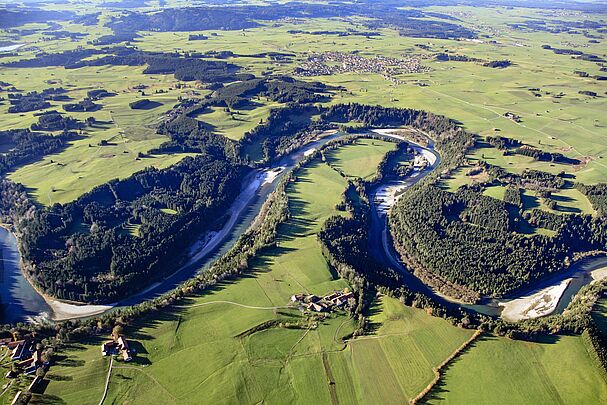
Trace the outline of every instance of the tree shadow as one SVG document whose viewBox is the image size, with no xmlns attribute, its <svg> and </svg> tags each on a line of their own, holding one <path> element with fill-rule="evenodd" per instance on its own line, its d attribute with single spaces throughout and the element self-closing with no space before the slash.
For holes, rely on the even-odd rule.
<svg viewBox="0 0 607 405">
<path fill-rule="evenodd" d="M 374 315 L 378 315 L 382 311 L 381 304 L 381 300 L 375 299 L 366 311 L 365 316 L 369 321 L 366 329 L 368 335 L 376 335 L 378 330 L 382 326 L 382 322 L 375 322 L 371 321 Z"/>
<path fill-rule="evenodd" d="M 162 103 L 155 101 L 152 100 L 148 100 L 147 102 L 140 105 L 139 104 L 135 107 L 131 106 L 131 109 L 140 110 L 150 110 L 158 107 L 162 105 Z"/>
</svg>

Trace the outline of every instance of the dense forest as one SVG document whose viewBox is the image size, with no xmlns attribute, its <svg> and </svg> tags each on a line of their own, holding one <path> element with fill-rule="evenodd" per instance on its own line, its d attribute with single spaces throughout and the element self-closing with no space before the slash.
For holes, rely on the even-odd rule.
<svg viewBox="0 0 607 405">
<path fill-rule="evenodd" d="M 456 291 L 450 290 L 450 294 L 473 302 L 481 296 L 504 296 L 549 274 L 565 270 L 578 254 L 607 249 L 607 222 L 604 218 L 578 214 L 562 215 L 537 209 L 523 213 L 520 188 L 538 190 L 548 203 L 551 191 L 573 186 L 565 177 L 536 170 L 526 170 L 517 175 L 482 161 L 479 166 L 486 170 L 491 182 L 507 186 L 504 201 L 483 195 L 483 185 L 460 187 L 455 193 L 445 190 L 432 181 L 421 184 L 414 192 L 406 193 L 392 211 L 390 226 L 397 247 L 404 259 L 420 279 L 440 289 L 446 286 L 457 286 Z M 517 141 L 499 137 L 488 139 L 490 143 L 502 149 L 521 148 Z M 581 188 L 589 197 L 594 192 L 597 197 L 593 204 L 601 204 L 603 186 Z M 540 227 L 555 231 L 556 235 L 529 234 L 530 227 Z M 455 165 L 443 164 L 443 170 L 448 172 Z M 455 148 L 456 153 L 462 157 L 466 150 Z M 444 141 L 438 143 L 439 149 L 447 146 Z"/>
<path fill-rule="evenodd" d="M 73 132 L 65 130 L 58 135 L 43 134 L 39 132 L 33 132 L 28 129 L 17 129 L 13 130 L 0 131 L 0 163 L 0 174 L 6 173 L 20 165 L 30 162 L 48 154 L 57 152 L 66 147 L 69 140 L 75 139 L 77 135 Z M 39 127 L 40 123 L 34 125 Z"/>
<path fill-rule="evenodd" d="M 239 80 L 237 73 L 239 68 L 235 65 L 220 61 L 210 61 L 197 58 L 184 57 L 174 53 L 156 53 L 139 51 L 130 47 L 115 47 L 111 48 L 90 49 L 67 51 L 51 54 L 42 54 L 32 59 L 26 59 L 4 64 L 9 67 L 37 67 L 62 66 L 69 70 L 89 66 L 119 65 L 124 66 L 146 66 L 143 74 L 173 74 L 177 80 L 189 81 L 198 80 L 208 83 Z M 111 53 L 97 58 L 88 59 L 93 55 Z"/>
<path fill-rule="evenodd" d="M 524 144 L 517 140 L 501 136 L 488 136 L 486 139 L 487 143 L 494 147 L 503 151 L 504 155 L 517 154 L 531 157 L 536 160 L 563 164 L 576 165 L 581 163 L 581 161 L 577 159 L 568 157 L 560 153 L 548 152 L 541 150 L 541 149 Z"/>
<path fill-rule="evenodd" d="M 249 77 L 245 80 L 227 85 L 214 85 L 215 91 L 203 99 L 185 100 L 175 107 L 157 130 L 170 139 L 151 153 L 195 152 L 202 155 L 165 170 L 146 170 L 129 178 L 99 187 L 70 204 L 37 211 L 23 228 L 23 252 L 33 279 L 48 292 L 59 297 L 95 302 L 115 300 L 174 269 L 178 260 L 171 265 L 163 261 L 165 251 L 183 252 L 192 240 L 192 235 L 220 225 L 219 219 L 237 194 L 247 162 L 258 160 L 257 165 L 272 161 L 314 138 L 319 131 L 335 128 L 346 122 L 359 122 L 363 127 L 399 127 L 409 125 L 425 131 L 435 139 L 443 158 L 443 167 L 454 168 L 463 162 L 465 152 L 480 141 L 459 127 L 455 121 L 423 111 L 352 104 L 339 104 L 324 108 L 310 103 L 324 100 L 334 90 L 318 83 L 304 83 L 290 78 L 278 77 L 272 79 Z M 473 299 L 481 295 L 503 295 L 549 273 L 560 271 L 576 252 L 604 248 L 604 223 L 598 219 L 576 215 L 565 218 L 537 213 L 521 216 L 520 186 L 549 191 L 564 187 L 568 182 L 562 177 L 532 170 L 516 175 L 480 161 L 480 164 L 494 180 L 510 185 L 505 203 L 482 195 L 482 190 L 467 187 L 453 194 L 437 187 L 431 180 L 419 186 L 427 188 L 407 195 L 395 209 L 391 221 L 391 228 L 399 251 L 423 280 L 438 279 L 462 286 L 466 296 Z M 258 96 L 286 103 L 285 107 L 273 109 L 269 117 L 236 143 L 216 134 L 202 122 L 190 117 L 211 106 L 228 109 L 235 104 L 253 102 Z M 37 125 L 48 129 L 78 124 L 66 117 L 52 113 L 40 117 Z M 524 145 L 502 136 L 486 140 L 506 152 L 527 153 Z M 558 231 L 556 237 L 518 234 L 526 222 Z M 158 58 L 168 63 L 164 68 L 150 65 L 148 69 L 181 69 L 184 58 L 164 55 Z M 530 154 L 538 159 L 565 163 L 565 157 L 534 150 Z M 129 63 L 130 58 L 149 57 L 129 51 L 119 63 Z M 342 228 L 351 226 L 340 218 L 328 223 Z M 346 261 L 345 250 L 336 245 L 336 255 Z M 255 145 L 260 145 L 262 159 L 253 156 Z M 91 99 L 109 95 L 97 91 Z M 357 216 L 358 226 L 365 217 Z"/>
<path fill-rule="evenodd" d="M 112 302 L 143 288 L 152 281 L 175 271 L 180 262 L 180 254 L 203 232 L 219 226 L 225 211 L 238 194 L 245 171 L 244 167 L 230 162 L 225 157 L 204 154 L 193 158 L 187 158 L 171 168 L 162 170 L 147 169 L 124 180 L 110 182 L 93 190 L 71 203 L 62 206 L 57 204 L 46 210 L 36 210 L 31 217 L 21 223 L 21 249 L 26 268 L 33 280 L 46 291 L 61 298 L 91 302 Z"/>
<path fill-rule="evenodd" d="M 349 17 L 357 15 L 364 15 L 370 18 L 361 22 L 371 29 L 384 28 L 396 28 L 402 35 L 433 38 L 474 38 L 476 33 L 456 23 L 458 21 L 449 15 L 412 9 L 403 9 L 396 5 L 374 3 L 372 8 L 365 5 L 340 3 L 336 4 L 292 3 L 290 4 L 276 4 L 271 7 L 257 6 L 226 6 L 219 9 L 215 7 L 195 7 L 175 9 L 164 9 L 155 13 L 128 12 L 113 18 L 105 24 L 116 33 L 134 32 L 154 27 L 158 31 L 240 30 L 258 27 L 261 21 L 272 21 L 287 18 L 316 18 Z"/>
</svg>

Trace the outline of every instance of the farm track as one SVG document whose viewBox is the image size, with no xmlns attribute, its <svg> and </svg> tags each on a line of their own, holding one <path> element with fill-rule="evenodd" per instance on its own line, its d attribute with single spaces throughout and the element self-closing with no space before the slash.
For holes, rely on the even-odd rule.
<svg viewBox="0 0 607 405">
<path fill-rule="evenodd" d="M 110 364 L 108 369 L 108 373 L 106 379 L 105 385 L 102 397 L 99 403 L 99 405 L 103 405 L 104 402 L 107 396 L 111 374 L 113 363 L 113 357 L 114 356 L 110 357 Z"/>
<path fill-rule="evenodd" d="M 291 309 L 295 307 L 289 306 L 265 306 L 267 307 L 259 306 L 253 306 L 237 303 L 238 302 L 229 301 L 217 300 L 219 301 L 214 301 L 197 304 L 191 305 L 187 308 L 193 308 L 216 304 L 225 304 L 237 306 L 242 308 L 260 310 L 266 310 L 287 309 Z"/>
</svg>

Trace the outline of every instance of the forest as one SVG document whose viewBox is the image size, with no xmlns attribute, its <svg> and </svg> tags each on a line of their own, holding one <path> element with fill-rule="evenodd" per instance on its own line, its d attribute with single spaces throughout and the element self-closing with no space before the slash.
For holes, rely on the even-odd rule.
<svg viewBox="0 0 607 405">
<path fill-rule="evenodd" d="M 113 18 L 105 24 L 116 33 L 134 32 L 152 27 L 159 31 L 239 30 L 258 27 L 260 24 L 256 21 L 272 21 L 287 18 L 317 18 L 346 17 L 358 15 L 365 15 L 371 18 L 363 22 L 369 29 L 374 30 L 380 28 L 395 27 L 402 35 L 431 38 L 473 38 L 477 35 L 469 29 L 458 24 L 454 18 L 445 14 L 409 9 L 403 9 L 393 4 L 374 3 L 372 8 L 362 4 L 336 4 L 292 3 L 283 5 L 279 4 L 268 7 L 251 5 L 245 6 L 227 6 L 220 9 L 209 7 L 194 7 L 178 9 L 165 9 L 154 13 L 128 12 L 121 16 Z"/>
<path fill-rule="evenodd" d="M 207 83 L 238 80 L 237 72 L 239 68 L 235 65 L 220 61 L 209 61 L 196 58 L 182 57 L 178 54 L 170 53 L 156 53 L 139 51 L 130 47 L 120 47 L 66 51 L 52 54 L 43 54 L 31 59 L 26 59 L 4 64 L 8 67 L 36 67 L 63 66 L 67 69 L 75 69 L 87 66 L 119 65 L 124 66 L 147 66 L 143 74 L 173 74 L 177 80 L 190 81 L 199 80 Z M 111 54 L 94 59 L 87 59 L 94 54 Z"/>
<path fill-rule="evenodd" d="M 239 193 L 241 181 L 245 171 L 244 167 L 230 162 L 224 157 L 206 154 L 191 158 L 187 158 L 171 168 L 160 170 L 149 168 L 124 180 L 114 181 L 96 188 L 73 202 L 62 206 L 57 204 L 46 210 L 37 210 L 28 218 L 20 223 L 21 247 L 26 269 L 35 283 L 51 294 L 60 298 L 90 302 L 113 302 L 147 286 L 152 281 L 175 271 L 183 259 L 182 252 L 204 232 L 220 226 L 225 211 Z M 134 234 L 129 229 L 137 229 Z"/>
<path fill-rule="evenodd" d="M 12 169 L 35 160 L 45 155 L 57 152 L 66 147 L 68 142 L 78 136 L 75 133 L 64 128 L 62 133 L 58 135 L 53 135 L 30 131 L 29 129 L 20 129 L 0 131 L 0 151 L 6 149 L 8 150 L 0 155 L 0 174 L 4 174 Z M 36 127 L 41 124 L 35 124 Z M 46 122 L 43 118 L 42 122 Z"/>
</svg>

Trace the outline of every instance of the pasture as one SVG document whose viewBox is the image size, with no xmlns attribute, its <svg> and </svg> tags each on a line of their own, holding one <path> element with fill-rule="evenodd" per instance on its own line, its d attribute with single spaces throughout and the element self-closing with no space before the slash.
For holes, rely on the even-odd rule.
<svg viewBox="0 0 607 405">
<path fill-rule="evenodd" d="M 580 95 L 578 90 L 591 90 L 603 94 L 605 89 L 600 81 L 576 76 L 572 71 L 582 69 L 592 75 L 600 73 L 596 64 L 557 54 L 541 47 L 545 44 L 571 43 L 589 53 L 604 54 L 601 44 L 590 44 L 580 35 L 519 31 L 506 24 L 521 22 L 538 13 L 528 9 L 512 9 L 507 15 L 498 9 L 457 7 L 450 12 L 457 13 L 463 24 L 489 35 L 493 41 L 461 41 L 402 37 L 392 29 L 380 29 L 378 37 L 293 34 L 287 31 L 365 29 L 356 19 L 318 19 L 293 23 L 288 22 L 241 31 L 209 31 L 193 32 L 210 36 L 206 41 L 188 41 L 189 32 L 144 32 L 132 43 L 144 51 L 233 51 L 237 56 L 226 59 L 257 75 L 270 73 L 291 75 L 296 67 L 312 53 L 339 50 L 358 51 L 361 56 L 415 57 L 431 68 L 431 72 L 399 75 L 400 84 L 394 84 L 376 73 L 350 73 L 304 78 L 343 87 L 344 91 L 338 92 L 331 103 L 353 102 L 424 109 L 456 119 L 468 129 L 482 135 L 499 134 L 521 140 L 550 152 L 559 152 L 572 157 L 587 159 L 587 163 L 579 167 L 550 166 L 519 156 L 505 158 L 497 151 L 483 150 L 469 157 L 477 160 L 482 153 L 489 162 L 517 172 L 530 167 L 557 173 L 563 170 L 575 176 L 577 181 L 593 183 L 603 180 L 607 174 L 607 165 L 602 160 L 607 151 L 607 124 L 604 120 L 605 98 Z M 191 82 L 183 83 L 186 87 L 177 90 L 177 83 L 171 75 L 142 75 L 143 68 L 102 66 L 97 68 L 0 69 L 0 78 L 26 91 L 61 85 L 75 101 L 81 99 L 88 89 L 103 88 L 116 92 L 117 96 L 102 100 L 103 108 L 97 112 L 70 114 L 80 119 L 93 116 L 101 122 L 98 128 L 90 128 L 65 151 L 17 170 L 10 178 L 26 185 L 41 204 L 69 202 L 94 187 L 116 177 L 125 177 L 148 166 L 166 167 L 179 161 L 184 156 L 156 156 L 138 160 L 136 156 L 158 146 L 166 139 L 156 136 L 154 127 L 163 113 L 176 103 L 178 97 L 204 96 L 208 91 Z M 239 111 L 234 117 L 216 108 L 197 117 L 219 134 L 236 140 L 267 116 L 274 104 L 264 102 L 256 108 Z M 36 51 L 56 52 L 81 46 L 89 47 L 86 41 L 111 32 L 101 23 L 91 28 L 62 22 L 65 31 L 90 32 L 89 36 L 79 40 L 50 40 L 34 33 L 21 39 L 30 45 L 19 54 L 32 57 Z M 438 62 L 432 55 L 445 51 L 490 60 L 510 59 L 514 64 L 506 69 L 491 69 L 474 62 Z M 4 118 L 0 130 L 28 126 L 34 122 L 33 114 L 5 114 L 6 105 L 0 105 L 0 113 Z M 151 110 L 131 110 L 127 104 L 142 96 L 130 88 L 139 84 L 147 85 L 146 96 L 162 105 Z M 278 61 L 254 55 L 267 51 L 286 52 L 294 56 Z M 102 150 L 94 147 L 100 140 L 116 140 L 117 146 Z M 517 123 L 503 116 L 508 111 L 522 116 L 522 122 Z M 571 202 L 585 209 L 586 203 L 575 199 Z M 1 39 L 16 40 L 9 33 L 3 33 Z M 49 158 L 62 165 L 49 167 Z M 495 26 L 495 30 L 487 31 L 488 24 Z M 62 103 L 58 101 L 52 108 L 60 108 Z M 160 89 L 168 93 L 155 94 Z"/>
<path fill-rule="evenodd" d="M 47 110 L 63 111 L 61 105 L 83 99 L 89 90 L 104 89 L 116 95 L 94 102 L 102 106 L 100 110 L 88 112 L 72 112 L 68 115 L 83 121 L 89 117 L 94 117 L 96 121 L 92 126 L 88 126 L 65 150 L 19 168 L 9 175 L 10 179 L 26 186 L 39 203 L 48 205 L 69 202 L 95 187 L 117 178 L 124 178 L 147 167 L 165 168 L 178 162 L 188 154 L 170 154 L 156 155 L 148 154 L 149 150 L 157 147 L 169 138 L 156 134 L 156 126 L 164 113 L 176 103 L 180 90 L 176 90 L 174 79 L 167 75 L 142 75 L 143 67 L 108 66 L 74 69 L 54 68 L 0 69 L 0 79 L 13 83 L 17 88 L 27 91 L 49 87 L 44 81 L 51 77 L 55 85 L 66 88 L 72 100 L 56 102 Z M 3 117 L 0 130 L 28 127 L 37 121 L 36 111 L 20 114 L 7 114 L 8 105 L 0 105 L 0 113 Z M 160 105 L 151 110 L 134 110 L 129 108 L 129 103 L 143 97 L 133 86 L 146 85 L 146 97 Z"/>
<path fill-rule="evenodd" d="M 233 109 L 230 113 L 224 111 L 224 108 L 216 107 L 211 107 L 196 116 L 198 120 L 205 123 L 208 129 L 233 140 L 239 140 L 243 136 L 245 132 L 250 131 L 262 122 L 266 121 L 270 113 L 273 108 L 279 108 L 282 104 L 266 100 L 257 100 L 249 106 L 238 110 Z"/>
<path fill-rule="evenodd" d="M 431 394 L 428 402 L 434 404 L 442 403 L 451 404 L 476 403 L 507 404 L 540 404 L 557 403 L 568 404 L 605 403 L 607 399 L 607 386 L 588 354 L 580 336 L 558 336 L 549 341 L 538 343 L 513 340 L 495 337 L 483 337 L 473 343 L 471 347 L 448 368 L 442 382 Z"/>
<path fill-rule="evenodd" d="M 358 177 L 367 180 L 376 174 L 378 165 L 388 151 L 395 149 L 396 143 L 372 139 L 359 139 L 353 144 L 344 146 L 326 153 L 326 157 L 328 164 L 350 177 Z"/>
<path fill-rule="evenodd" d="M 373 330 L 370 334 L 351 340 L 344 351 L 329 354 L 330 365 L 333 372 L 338 397 L 342 403 L 386 404 L 406 403 L 424 389 L 434 378 L 433 367 L 437 366 L 472 335 L 472 331 L 455 327 L 445 320 L 428 315 L 425 311 L 405 306 L 395 299 L 383 295 L 371 310 L 372 314 L 369 319 Z"/>
<path fill-rule="evenodd" d="M 197 403 L 202 391 L 211 403 L 226 403 L 237 399 L 249 403 L 263 401 L 282 402 L 286 398 L 304 403 L 310 394 L 318 395 L 322 403 L 329 399 L 329 390 L 310 389 L 311 384 L 326 385 L 322 372 L 321 352 L 338 350 L 343 347 L 340 339 L 352 331 L 353 323 L 347 316 L 338 313 L 320 321 L 318 326 L 292 329 L 274 328 L 238 337 L 242 333 L 267 321 L 305 322 L 299 311 L 285 308 L 292 294 L 306 292 L 321 294 L 348 286 L 328 269 L 316 240 L 316 233 L 326 218 L 333 214 L 346 184 L 338 173 L 325 164 L 316 162 L 301 170 L 298 176 L 301 180 L 291 185 L 288 190 L 293 217 L 280 228 L 278 245 L 257 258 L 250 274 L 234 282 L 227 282 L 200 297 L 186 300 L 177 309 L 157 314 L 151 319 L 143 320 L 127 333 L 130 338 L 141 343 L 136 362 L 129 364 L 115 363 L 107 401 L 141 403 L 161 400 Z M 95 403 L 100 399 L 103 383 L 96 384 L 99 393 L 92 401 L 78 401 L 72 399 L 81 388 L 79 375 L 90 375 L 95 362 L 80 362 L 73 368 L 57 368 L 55 373 L 67 377 L 52 382 L 46 393 L 58 396 L 69 403 Z M 100 357 L 98 346 L 88 346 L 82 351 L 68 351 L 68 356 Z M 177 373 L 188 368 L 188 373 Z"/>
<path fill-rule="evenodd" d="M 237 280 L 226 282 L 198 297 L 186 299 L 178 306 L 142 320 L 126 332 L 138 352 L 133 363 L 114 362 L 108 393 L 108 403 L 139 403 L 160 402 L 198 403 L 202 392 L 209 403 L 257 403 L 261 401 L 272 403 L 330 403 L 333 396 L 343 403 L 354 401 L 365 403 L 395 403 L 415 396 L 433 377 L 432 369 L 470 336 L 471 331 L 457 328 L 420 310 L 405 307 L 396 300 L 384 297 L 371 309 L 370 320 L 374 328 L 371 335 L 343 342 L 355 327 L 355 322 L 341 311 L 321 318 L 307 318 L 295 309 L 286 307 L 292 294 L 304 292 L 322 295 L 332 290 L 349 286 L 330 269 L 321 254 L 316 235 L 325 219 L 337 213 L 335 206 L 340 200 L 347 183 L 334 169 L 319 161 L 313 161 L 298 172 L 296 181 L 288 186 L 289 204 L 292 216 L 279 230 L 277 246 L 265 251 L 254 260 L 251 273 Z M 72 348 L 64 353 L 68 358 L 53 369 L 54 377 L 46 392 L 51 398 L 79 404 L 97 403 L 101 397 L 107 368 L 107 359 L 101 359 L 98 345 L 90 344 Z M 373 144 L 361 142 L 339 156 L 356 160 Z M 296 328 L 275 327 L 252 331 L 267 321 L 298 324 Z M 383 381 L 390 381 L 390 390 L 381 390 Z M 379 161 L 382 155 L 374 150 L 375 160 Z M 345 167 L 352 163 L 336 160 Z"/>
</svg>

